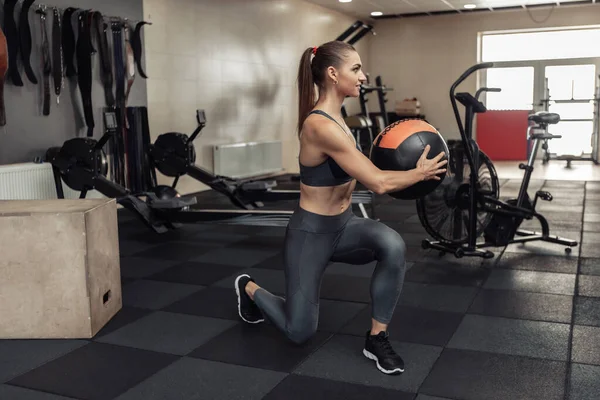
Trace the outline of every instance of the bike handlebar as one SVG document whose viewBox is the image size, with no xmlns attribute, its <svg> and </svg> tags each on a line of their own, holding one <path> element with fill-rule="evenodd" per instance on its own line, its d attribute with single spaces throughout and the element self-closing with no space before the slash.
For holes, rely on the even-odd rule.
<svg viewBox="0 0 600 400">
<path fill-rule="evenodd" d="M 501 92 L 501 89 L 499 88 L 492 88 L 482 87 L 484 88 L 480 88 L 476 93 L 476 94 L 475 98 L 478 100 L 482 92 Z"/>
<path fill-rule="evenodd" d="M 452 86 L 450 92 L 451 96 L 453 97 L 455 91 L 458 86 L 472 74 L 477 71 L 481 69 L 492 68 L 494 65 L 494 63 L 490 62 L 486 63 L 483 63 L 477 64 L 471 67 L 464 72 Z"/>
</svg>

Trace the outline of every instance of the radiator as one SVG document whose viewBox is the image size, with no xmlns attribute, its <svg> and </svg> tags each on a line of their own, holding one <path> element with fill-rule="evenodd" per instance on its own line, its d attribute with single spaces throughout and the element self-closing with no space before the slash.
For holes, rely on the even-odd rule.
<svg viewBox="0 0 600 400">
<path fill-rule="evenodd" d="M 55 184 L 51 164 L 47 163 L 38 164 L 34 163 L 22 163 L 16 164 L 0 165 L 0 200 L 36 200 L 57 199 Z M 75 191 L 71 189 L 63 183 L 63 191 L 66 198 L 75 199 L 79 197 L 79 192 Z M 99 198 L 103 196 L 96 191 L 89 191 L 86 198 Z"/>
<path fill-rule="evenodd" d="M 263 142 L 259 142 L 213 145 L 213 162 L 214 174 L 240 179 L 279 172 L 283 171 L 282 156 L 282 141 L 267 141 Z"/>
</svg>

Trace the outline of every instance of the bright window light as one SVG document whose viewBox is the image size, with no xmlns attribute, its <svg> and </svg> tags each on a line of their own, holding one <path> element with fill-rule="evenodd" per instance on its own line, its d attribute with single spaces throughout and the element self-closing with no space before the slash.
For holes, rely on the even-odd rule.
<svg viewBox="0 0 600 400">
<path fill-rule="evenodd" d="M 482 39 L 482 62 L 490 62 L 537 60 L 556 59 L 564 59 L 600 57 L 600 46 L 596 45 L 600 42 L 600 28 L 591 28 L 587 29 L 580 29 L 534 32 L 499 34 L 483 34 Z"/>
</svg>

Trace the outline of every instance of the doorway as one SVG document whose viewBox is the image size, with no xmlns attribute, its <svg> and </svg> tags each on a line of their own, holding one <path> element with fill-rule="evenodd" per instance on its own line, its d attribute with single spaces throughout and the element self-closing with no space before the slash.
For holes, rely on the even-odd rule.
<svg viewBox="0 0 600 400">
<path fill-rule="evenodd" d="M 486 94 L 485 103 L 488 110 L 526 110 L 532 113 L 543 111 L 558 113 L 562 118 L 558 124 L 549 126 L 549 132 L 563 137 L 548 141 L 548 149 L 539 155 L 546 161 L 553 159 L 591 160 L 598 164 L 600 146 L 598 130 L 599 104 L 599 85 L 600 59 L 595 59 L 547 60 L 506 62 L 495 63 L 495 67 L 484 71 L 481 76 L 481 86 L 497 88 L 502 88 L 501 93 L 490 92 Z"/>
</svg>

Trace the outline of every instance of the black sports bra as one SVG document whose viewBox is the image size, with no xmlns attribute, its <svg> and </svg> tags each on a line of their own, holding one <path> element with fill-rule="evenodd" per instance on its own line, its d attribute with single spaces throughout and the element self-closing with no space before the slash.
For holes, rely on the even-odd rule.
<svg viewBox="0 0 600 400">
<path fill-rule="evenodd" d="M 321 187 L 326 186 L 336 186 L 344 184 L 354 179 L 349 175 L 337 164 L 333 158 L 327 156 L 327 159 L 322 163 L 316 166 L 303 166 L 300 162 L 300 181 L 307 186 Z M 332 117 L 328 114 L 320 110 L 314 110 L 309 114 L 318 114 L 326 117 L 333 121 L 345 132 L 347 131 Z"/>
</svg>

